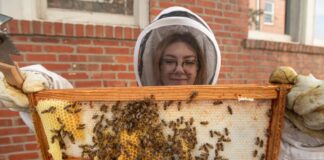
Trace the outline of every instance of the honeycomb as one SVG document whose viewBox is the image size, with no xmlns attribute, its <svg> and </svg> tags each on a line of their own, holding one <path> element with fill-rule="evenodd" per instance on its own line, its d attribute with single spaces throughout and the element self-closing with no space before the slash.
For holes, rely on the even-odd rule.
<svg viewBox="0 0 324 160">
<path fill-rule="evenodd" d="M 69 111 L 67 107 L 67 106 L 71 106 L 72 110 L 75 111 L 80 111 L 81 107 L 79 104 L 74 104 L 76 105 L 72 106 L 73 104 L 69 102 L 60 100 L 56 100 L 52 99 L 51 100 L 47 100 L 39 101 L 37 105 L 36 109 L 41 119 L 42 123 L 47 125 L 43 125 L 49 146 L 49 152 L 52 156 L 54 160 L 58 160 L 62 159 L 62 147 L 57 139 L 56 139 L 52 137 L 58 136 L 52 131 L 59 130 L 64 126 L 64 130 L 72 134 L 73 135 L 75 140 L 80 140 L 84 138 L 84 133 L 80 130 L 76 129 L 80 123 L 80 112 L 76 113 L 71 112 L 71 108 Z"/>
</svg>

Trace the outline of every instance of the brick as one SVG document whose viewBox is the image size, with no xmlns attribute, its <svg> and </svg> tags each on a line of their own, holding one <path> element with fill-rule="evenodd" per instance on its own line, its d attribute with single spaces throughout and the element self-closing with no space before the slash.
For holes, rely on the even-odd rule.
<svg viewBox="0 0 324 160">
<path fill-rule="evenodd" d="M 30 159 L 35 159 L 39 158 L 39 156 L 37 152 L 31 152 L 29 153 L 22 153 L 11 155 L 9 156 L 9 160 L 15 160 Z"/>
<path fill-rule="evenodd" d="M 21 33 L 27 34 L 31 33 L 30 21 L 24 20 L 20 20 Z"/>
<path fill-rule="evenodd" d="M 36 137 L 33 135 L 24 135 L 20 136 L 16 136 L 12 137 L 12 141 L 15 143 L 27 142 L 31 142 L 36 141 Z"/>
<path fill-rule="evenodd" d="M 92 79 L 115 79 L 116 78 L 116 74 L 114 73 L 106 73 L 100 72 L 102 73 L 94 73 L 92 77 Z"/>
<path fill-rule="evenodd" d="M 122 47 L 117 48 L 107 47 L 109 48 L 105 48 L 105 53 L 108 54 L 129 54 L 130 53 L 128 48 L 120 48 Z"/>
<path fill-rule="evenodd" d="M 123 81 L 104 81 L 104 87 L 123 87 L 127 86 L 127 82 Z"/>
<path fill-rule="evenodd" d="M 113 27 L 109 26 L 105 26 L 104 31 L 105 29 L 105 37 L 108 38 L 112 38 L 113 36 Z"/>
<path fill-rule="evenodd" d="M 27 54 L 26 56 L 26 60 L 29 61 L 38 61 L 45 62 L 52 61 L 56 61 L 56 55 L 52 55 L 46 54 L 47 55 L 43 54 Z"/>
<path fill-rule="evenodd" d="M 214 9 L 209 9 L 205 8 L 204 11 L 204 13 L 208 15 L 212 15 L 213 18 L 217 16 L 222 16 L 222 12 Z"/>
<path fill-rule="evenodd" d="M 134 80 L 135 78 L 135 74 L 133 73 L 118 73 L 117 77 L 119 78 L 117 79 L 130 79 Z"/>
<path fill-rule="evenodd" d="M 73 70 L 76 71 L 99 71 L 100 67 L 100 65 L 96 64 L 73 64 Z"/>
<path fill-rule="evenodd" d="M 184 4 L 184 3 L 187 4 L 195 4 L 195 0 L 176 0 L 177 3 Z"/>
<path fill-rule="evenodd" d="M 7 109 L 0 109 L 0 117 L 3 117 L 1 118 L 6 117 L 12 117 L 19 116 L 19 112 L 12 111 Z"/>
<path fill-rule="evenodd" d="M 132 38 L 133 33 L 132 32 L 132 28 L 124 28 L 124 38 L 127 39 L 132 39 L 133 37 Z"/>
<path fill-rule="evenodd" d="M 71 44 L 75 45 L 82 44 L 89 44 L 92 42 L 88 39 L 83 39 L 77 38 L 79 39 L 63 39 L 63 43 L 66 44 Z"/>
<path fill-rule="evenodd" d="M 159 6 L 162 8 L 166 8 L 176 5 L 174 2 L 163 1 L 159 3 Z"/>
<path fill-rule="evenodd" d="M 28 41 L 28 37 L 24 36 L 11 36 L 10 38 L 14 43 L 17 42 L 27 42 Z"/>
<path fill-rule="evenodd" d="M 109 63 L 113 62 L 113 58 L 110 56 L 101 56 L 95 55 L 97 56 L 88 56 L 88 61 L 91 62 L 98 62 Z"/>
<path fill-rule="evenodd" d="M 215 2 L 211 1 L 210 1 L 201 0 L 197 1 L 199 6 L 210 8 L 215 8 L 216 7 Z"/>
<path fill-rule="evenodd" d="M 49 70 L 56 71 L 66 71 L 71 68 L 71 65 L 69 64 L 49 64 L 43 63 L 42 65 Z"/>
<path fill-rule="evenodd" d="M 13 125 L 16 126 L 26 126 L 24 121 L 19 117 L 14 119 L 13 120 Z"/>
<path fill-rule="evenodd" d="M 53 24 L 50 22 L 44 22 L 43 25 L 43 33 L 46 35 L 53 35 Z"/>
<path fill-rule="evenodd" d="M 25 146 L 25 150 L 40 150 L 40 149 L 37 143 L 29 143 L 31 144 L 27 144 L 23 145 Z"/>
<path fill-rule="evenodd" d="M 11 141 L 9 137 L 0 137 L 0 147 L 2 144 L 6 144 L 7 145 L 11 143 Z"/>
<path fill-rule="evenodd" d="M 89 24 L 87 25 L 86 26 L 86 36 L 90 37 L 94 36 L 94 26 Z"/>
<path fill-rule="evenodd" d="M 96 25 L 95 29 L 96 31 L 95 30 L 96 36 L 97 37 L 105 37 L 104 32 L 104 27 L 101 25 Z"/>
<path fill-rule="evenodd" d="M 110 40 L 93 40 L 93 44 L 98 45 L 113 46 L 118 46 L 119 44 L 119 42 L 118 41 Z"/>
<path fill-rule="evenodd" d="M 50 45 L 46 45 L 45 47 L 44 45 L 44 50 L 45 52 L 49 52 L 64 53 L 69 53 L 73 52 L 74 49 L 72 47 L 68 46 L 51 45 Z"/>
<path fill-rule="evenodd" d="M 126 67 L 125 65 L 117 64 L 102 64 L 101 66 L 101 70 L 108 71 L 126 71 Z"/>
<path fill-rule="evenodd" d="M 203 12 L 203 8 L 202 7 L 198 7 L 188 6 L 189 7 L 185 7 L 187 8 L 193 12 L 197 14 L 202 14 Z"/>
<path fill-rule="evenodd" d="M 61 74 L 64 78 L 69 79 L 88 79 L 89 77 L 86 73 L 82 73 L 68 72 L 70 73 L 65 73 Z"/>
<path fill-rule="evenodd" d="M 9 145 L 5 146 L 0 146 L 0 154 L 17 152 L 19 151 L 23 151 L 23 146 L 21 145 Z"/>
<path fill-rule="evenodd" d="M 47 43 L 59 43 L 59 39 L 54 37 L 32 37 L 31 40 L 32 42 Z"/>
<path fill-rule="evenodd" d="M 65 34 L 68 36 L 74 36 L 74 25 L 72 24 L 66 24 L 64 25 L 65 29 Z"/>
<path fill-rule="evenodd" d="M 115 62 L 120 63 L 133 63 L 134 60 L 132 56 L 116 56 L 115 58 Z"/>
<path fill-rule="evenodd" d="M 78 89 L 79 87 L 82 88 L 97 87 L 101 87 L 102 85 L 101 86 L 101 81 L 98 81 L 92 80 L 90 81 L 79 81 L 75 82 L 75 85 Z"/>
<path fill-rule="evenodd" d="M 138 39 L 136 38 L 140 35 L 141 31 L 139 28 L 135 28 L 133 32 L 133 39 Z"/>
<path fill-rule="evenodd" d="M 12 126 L 12 124 L 13 124 L 11 119 L 0 119 L 0 127 L 3 127 Z"/>
<path fill-rule="evenodd" d="M 58 60 L 62 62 L 85 62 L 87 61 L 87 57 L 84 55 L 59 55 Z"/>
<path fill-rule="evenodd" d="M 0 131 L 0 135 L 4 136 L 3 135 L 18 134 L 22 134 L 27 133 L 29 132 L 29 128 L 27 127 L 18 127 L 14 128 L 1 128 Z"/>
<path fill-rule="evenodd" d="M 84 29 L 84 25 L 82 24 L 77 24 L 75 25 L 76 29 L 75 28 L 76 32 L 76 36 L 79 36 L 80 37 L 85 35 Z"/>
<path fill-rule="evenodd" d="M 98 54 L 102 54 L 103 53 L 103 49 L 98 47 L 78 47 L 77 49 L 77 53 L 87 53 Z"/>
<path fill-rule="evenodd" d="M 59 22 L 55 22 L 54 25 L 54 34 L 57 35 L 63 35 L 63 24 Z"/>
<path fill-rule="evenodd" d="M 134 72 L 134 65 L 128 65 L 128 71 Z"/>
<path fill-rule="evenodd" d="M 42 51 L 41 45 L 25 44 L 17 44 L 16 47 L 19 51 L 26 52 L 38 52 Z"/>
<path fill-rule="evenodd" d="M 32 26 L 33 34 L 41 34 L 42 32 L 42 23 L 39 21 L 32 21 Z"/>
<path fill-rule="evenodd" d="M 8 26 L 9 31 L 7 32 L 12 33 L 18 33 L 19 32 L 18 21 L 16 20 L 11 20 L 9 23 L 9 28 Z"/>
<path fill-rule="evenodd" d="M 114 27 L 114 34 L 115 34 L 114 38 L 121 39 L 123 38 L 123 28 L 121 27 Z"/>
</svg>

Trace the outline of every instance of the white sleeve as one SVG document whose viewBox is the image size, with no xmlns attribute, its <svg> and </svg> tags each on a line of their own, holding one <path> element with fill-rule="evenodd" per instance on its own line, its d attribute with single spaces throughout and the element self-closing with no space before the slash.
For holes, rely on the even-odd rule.
<svg viewBox="0 0 324 160">
<path fill-rule="evenodd" d="M 20 68 L 23 71 L 28 71 L 37 72 L 42 74 L 47 78 L 48 78 L 51 83 L 50 88 L 51 89 L 62 89 L 73 88 L 72 84 L 67 80 L 61 76 L 55 73 L 48 70 L 44 67 L 41 65 L 30 65 L 32 66 L 28 66 Z M 33 126 L 31 114 L 27 112 L 19 112 L 20 116 L 27 126 L 33 131 L 34 131 L 34 126 Z"/>
</svg>

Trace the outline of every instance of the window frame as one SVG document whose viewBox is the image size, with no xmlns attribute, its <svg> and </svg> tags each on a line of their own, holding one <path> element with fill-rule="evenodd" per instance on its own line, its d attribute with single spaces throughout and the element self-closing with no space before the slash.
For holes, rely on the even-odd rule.
<svg viewBox="0 0 324 160">
<path fill-rule="evenodd" d="M 274 16 L 275 14 L 274 9 L 275 5 L 273 1 L 265 1 L 265 4 L 264 4 L 266 7 L 267 3 L 271 5 L 271 11 L 266 11 L 264 8 L 264 13 L 263 17 L 264 15 L 263 23 L 266 25 L 273 25 L 274 23 Z M 270 15 L 271 17 L 271 22 L 266 22 L 265 17 L 265 15 Z"/>
</svg>

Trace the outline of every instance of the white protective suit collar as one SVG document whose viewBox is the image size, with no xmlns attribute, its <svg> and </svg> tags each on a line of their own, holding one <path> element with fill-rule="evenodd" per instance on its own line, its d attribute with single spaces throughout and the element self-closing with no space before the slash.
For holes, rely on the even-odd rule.
<svg viewBox="0 0 324 160">
<path fill-rule="evenodd" d="M 197 15 L 193 13 L 189 10 L 182 7 L 171 7 L 162 11 L 155 19 L 155 20 L 142 31 L 137 40 L 134 51 L 134 66 L 136 77 L 137 82 L 139 86 L 156 85 L 157 80 L 155 79 L 153 71 L 153 58 L 155 51 L 155 49 L 159 42 L 169 35 L 173 33 L 181 33 L 190 32 L 196 39 L 205 56 L 207 61 L 206 65 L 207 71 L 207 80 L 205 84 L 215 84 L 218 78 L 220 67 L 221 60 L 220 51 L 212 30 L 209 27 L 206 22 Z"/>
</svg>

